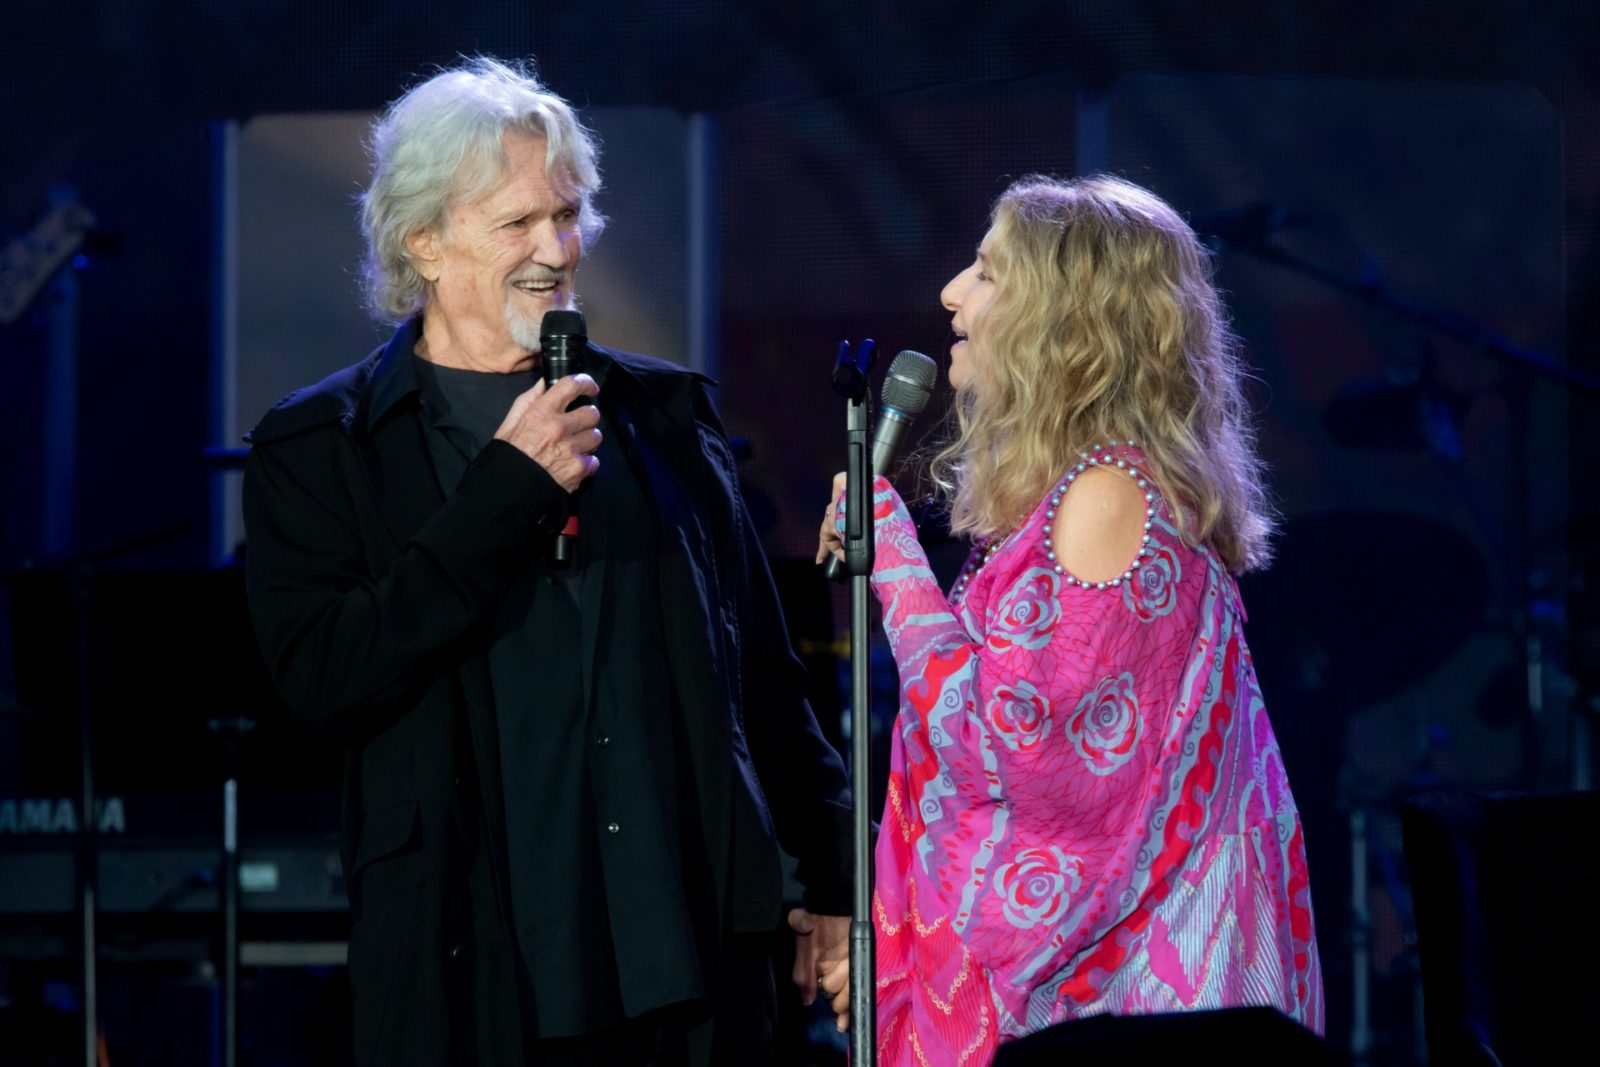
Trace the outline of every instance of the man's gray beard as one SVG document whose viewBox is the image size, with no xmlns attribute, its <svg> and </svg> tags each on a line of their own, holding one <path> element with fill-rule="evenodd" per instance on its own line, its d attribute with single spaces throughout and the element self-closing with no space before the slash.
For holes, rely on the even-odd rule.
<svg viewBox="0 0 1600 1067">
<path fill-rule="evenodd" d="M 542 322 L 531 322 L 517 311 L 513 302 L 517 298 L 513 295 L 508 298 L 504 308 L 504 319 L 511 337 L 516 344 L 535 354 L 540 351 L 540 331 Z M 559 307 L 571 309 L 575 307 L 576 300 L 570 298 Z"/>
<path fill-rule="evenodd" d="M 504 319 L 511 337 L 516 344 L 535 354 L 540 350 L 540 323 L 529 323 L 528 318 L 516 312 L 509 299 L 504 310 Z"/>
</svg>

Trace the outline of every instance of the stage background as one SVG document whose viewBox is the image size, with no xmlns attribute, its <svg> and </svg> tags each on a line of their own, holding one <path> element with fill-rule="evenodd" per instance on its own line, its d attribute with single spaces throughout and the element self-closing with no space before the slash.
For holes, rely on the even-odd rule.
<svg viewBox="0 0 1600 1067">
<path fill-rule="evenodd" d="M 18 248 L 55 202 L 77 200 L 98 220 L 77 261 L 0 326 L 0 571 L 12 576 L 0 590 L 0 800 L 73 795 L 77 698 L 90 691 L 119 789 L 142 794 L 182 785 L 207 805 L 218 758 L 204 724 L 220 712 L 247 707 L 264 722 L 246 776 L 299 820 L 323 813 L 338 763 L 284 718 L 248 661 L 251 648 L 227 565 L 242 541 L 229 448 L 276 398 L 358 358 L 387 333 L 360 310 L 354 198 L 363 180 L 362 128 L 405 84 L 460 54 L 530 55 L 601 137 L 608 228 L 578 280 L 593 337 L 712 372 L 729 429 L 749 444 L 742 477 L 771 556 L 805 557 L 840 448 L 842 414 L 825 381 L 838 341 L 866 337 L 947 360 L 948 319 L 937 292 L 969 260 L 994 195 L 1021 174 L 1114 171 L 1152 188 L 1212 235 L 1219 275 L 1254 371 L 1262 447 L 1285 523 L 1276 568 L 1245 583 L 1250 638 L 1307 825 L 1333 1038 L 1373 1064 L 1419 1061 L 1414 936 L 1395 816 L 1401 797 L 1430 786 L 1555 789 L 1587 783 L 1592 747 L 1574 727 L 1592 720 L 1600 687 L 1600 493 L 1596 407 L 1502 353 L 1503 341 L 1600 373 L 1600 17 L 1589 3 L 1371 4 L 1284 2 L 1210 7 L 1176 3 L 857 4 L 352 2 L 337 4 L 17 0 L 0 13 L 0 247 Z M 18 1033 L 53 1034 L 71 1014 L 70 938 L 60 925 L 0 915 L 0 1060 L 30 1062 Z M 193 960 L 171 964 L 161 1005 L 107 1014 L 124 1062 L 135 1062 L 139 1020 L 214 1009 L 214 986 Z M 76 682 L 70 586 L 61 575 L 101 582 L 93 690 Z M 167 807 L 130 807 L 154 835 L 179 833 Z M 845 615 L 806 638 L 820 672 Z M 314 997 L 260 971 L 260 997 Z M 1369 875 L 1351 886 L 1352 814 Z M 780 566 L 796 599 L 829 596 Z M 153 936 L 130 916 L 137 946 Z"/>
</svg>

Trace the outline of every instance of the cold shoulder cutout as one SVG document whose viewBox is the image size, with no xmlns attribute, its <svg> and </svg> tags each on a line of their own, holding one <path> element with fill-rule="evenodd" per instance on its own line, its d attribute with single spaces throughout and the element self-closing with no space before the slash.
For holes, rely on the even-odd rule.
<svg viewBox="0 0 1600 1067">
<path fill-rule="evenodd" d="M 1047 540 L 1064 573 L 1088 583 L 1110 582 L 1129 574 L 1138 560 L 1151 511 L 1150 504 L 1134 473 L 1109 466 L 1095 466 L 1084 471 L 1068 487 L 1050 522 Z"/>
</svg>

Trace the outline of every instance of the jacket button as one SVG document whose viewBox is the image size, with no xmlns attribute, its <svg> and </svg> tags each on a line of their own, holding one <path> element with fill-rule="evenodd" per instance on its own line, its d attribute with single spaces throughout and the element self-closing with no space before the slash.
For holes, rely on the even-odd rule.
<svg viewBox="0 0 1600 1067">
<path fill-rule="evenodd" d="M 457 962 L 461 960 L 465 952 L 464 945 L 457 944 L 450 947 L 448 951 L 449 959 L 453 962 Z"/>
<path fill-rule="evenodd" d="M 608 823 L 606 828 L 609 833 L 616 834 L 620 832 L 621 827 L 617 822 L 613 821 L 613 822 Z"/>
<path fill-rule="evenodd" d="M 605 747 L 609 745 L 611 740 L 608 735 L 602 735 L 597 738 L 597 744 L 601 747 Z"/>
</svg>

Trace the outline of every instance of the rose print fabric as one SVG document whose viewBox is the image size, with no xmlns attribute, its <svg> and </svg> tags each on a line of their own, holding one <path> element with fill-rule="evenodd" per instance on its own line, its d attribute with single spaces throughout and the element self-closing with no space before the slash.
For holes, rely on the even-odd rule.
<svg viewBox="0 0 1600 1067">
<path fill-rule="evenodd" d="M 877 1004 L 882 1065 L 987 1065 L 1001 1042 L 1077 1016 L 1271 1005 L 1314 1029 L 1322 1027 L 1322 993 L 1300 824 L 1246 649 L 1237 586 L 1208 550 L 1184 545 L 1152 485 L 1149 539 L 1127 579 L 1093 588 L 1057 569 L 1047 545 L 1049 497 L 949 601 L 940 593 L 899 496 L 880 478 L 875 495 L 876 560 L 873 581 L 901 679 L 902 702 L 893 739 L 887 801 L 876 850 Z M 1136 468 L 1143 455 L 1124 446 L 1085 459 Z"/>
</svg>

